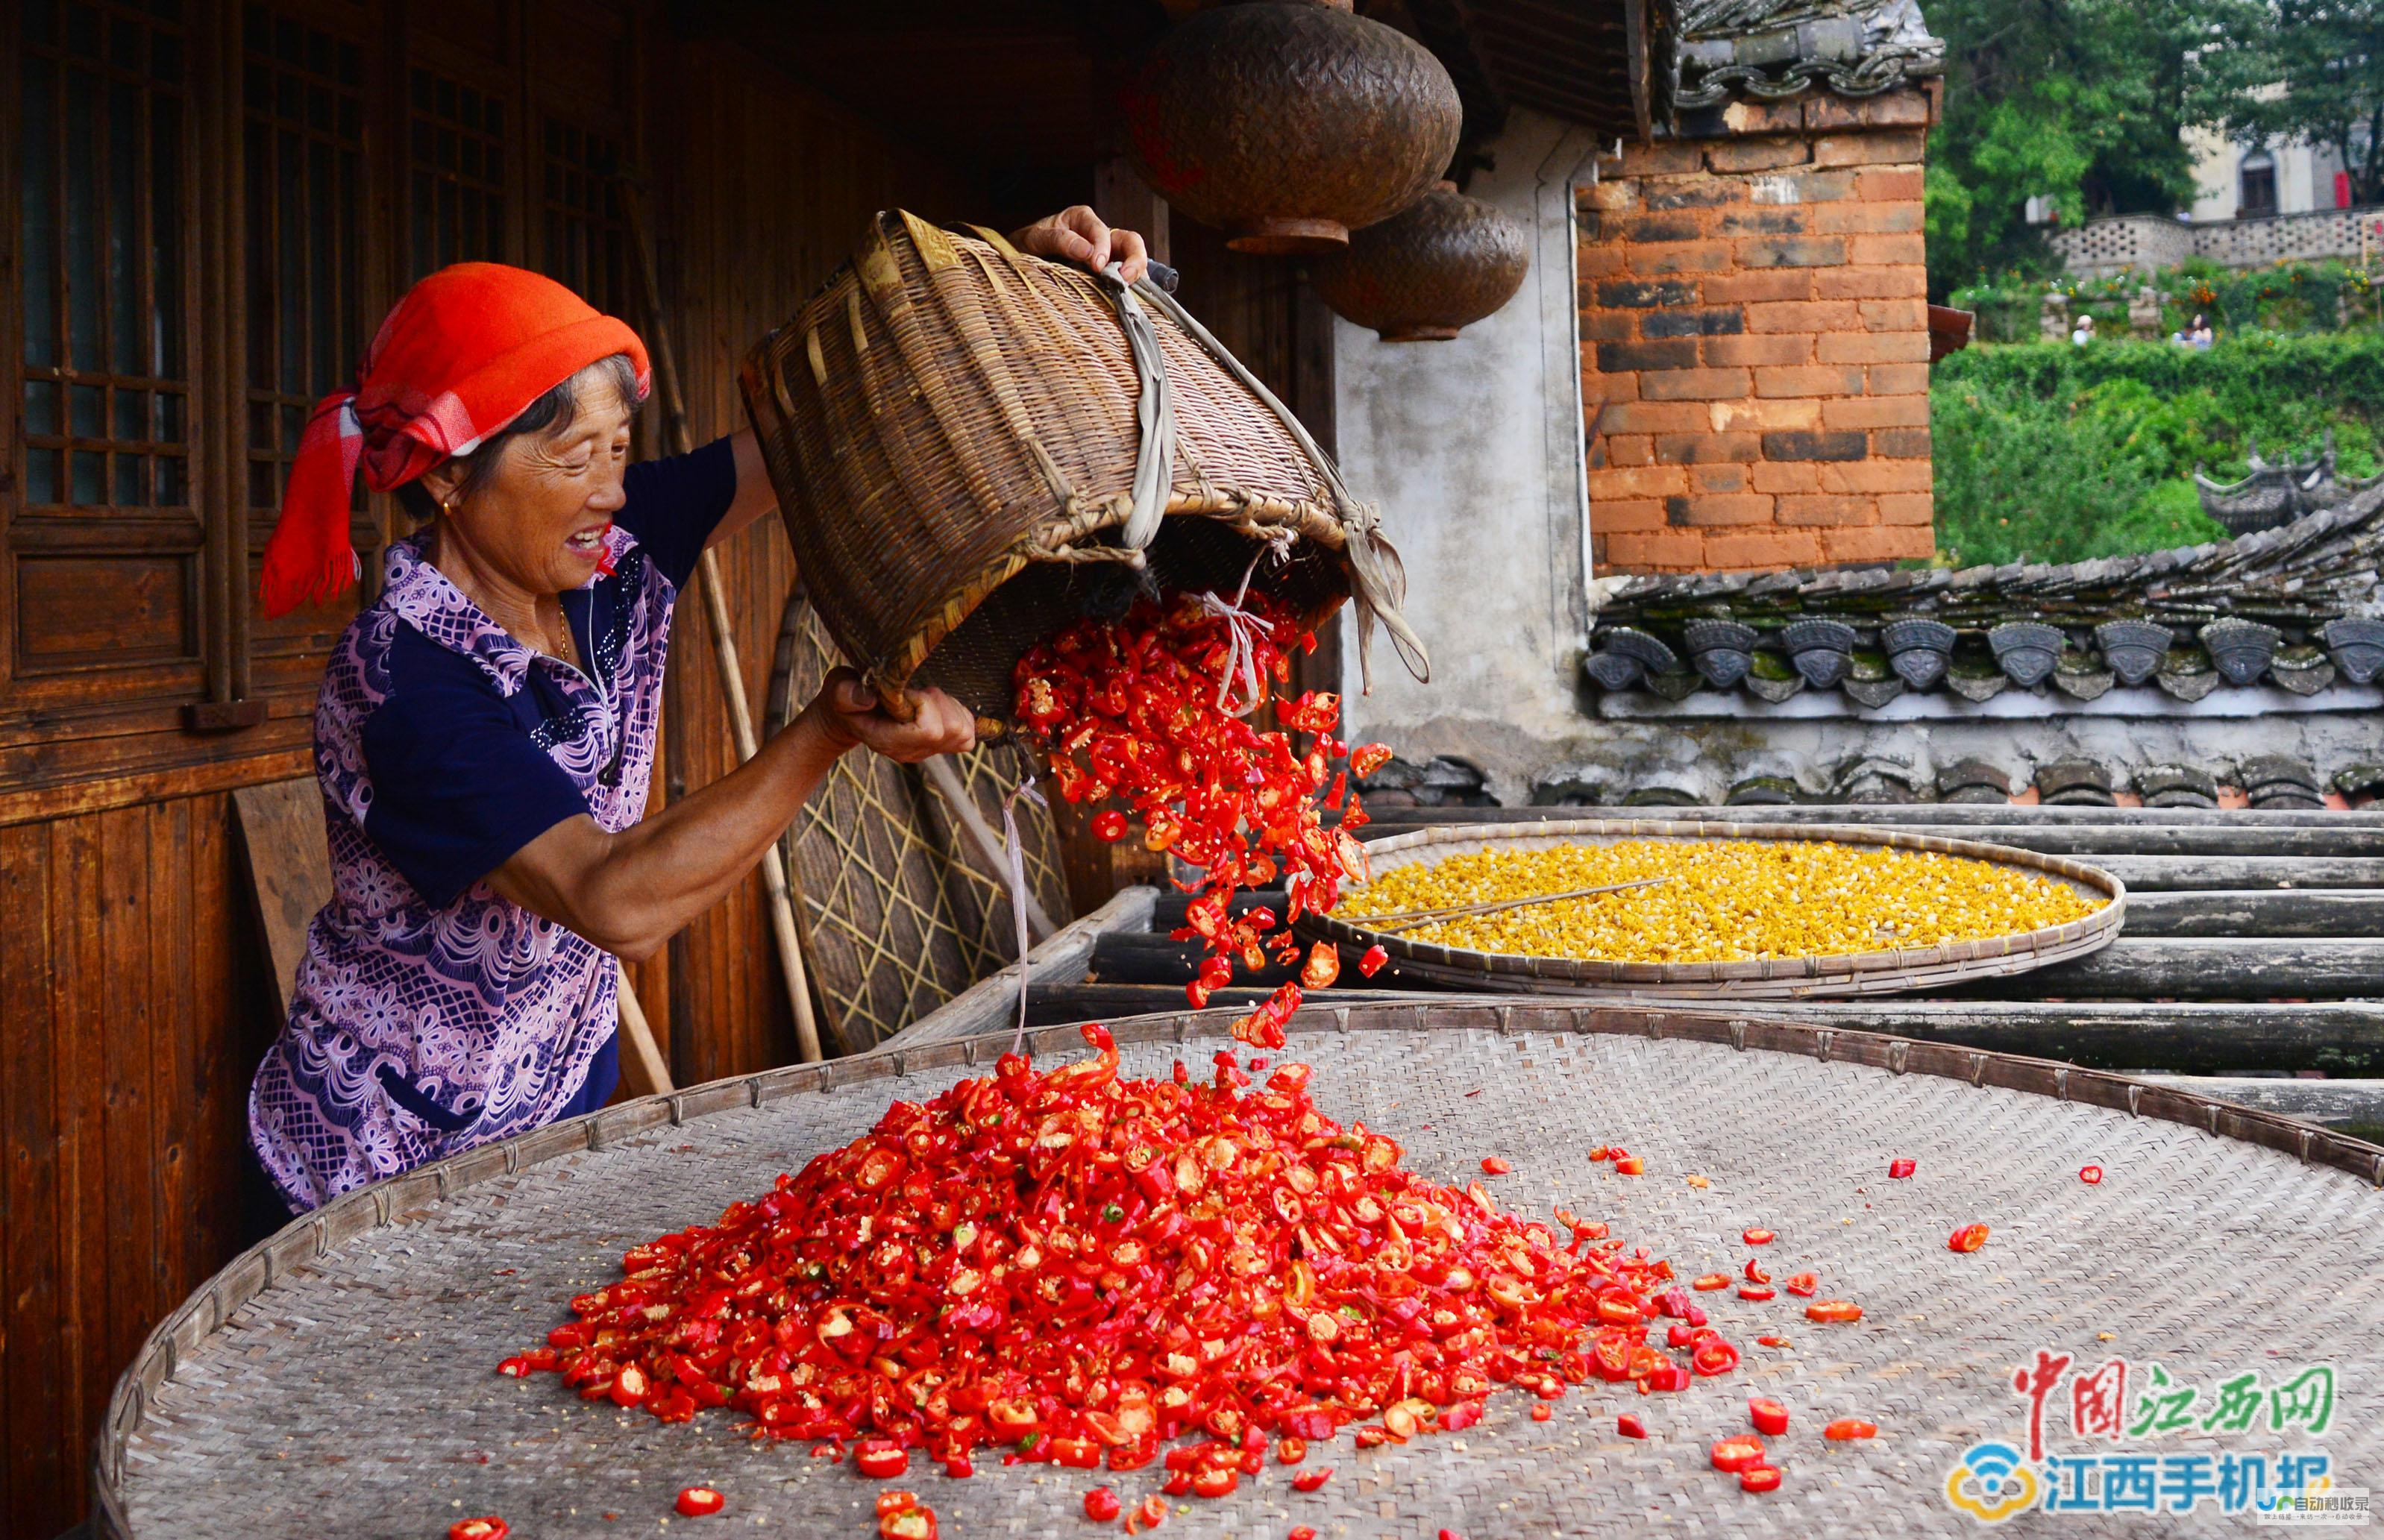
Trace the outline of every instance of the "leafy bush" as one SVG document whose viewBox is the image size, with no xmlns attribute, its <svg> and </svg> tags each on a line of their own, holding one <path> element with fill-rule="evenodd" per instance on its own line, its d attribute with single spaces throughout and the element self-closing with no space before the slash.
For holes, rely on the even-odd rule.
<svg viewBox="0 0 2384 1540">
<path fill-rule="evenodd" d="M 2069 562 L 2224 539 L 2224 531 L 2202 514 L 2190 475 L 2197 465 L 2217 480 L 2241 478 L 2254 441 L 2267 457 L 2313 453 L 2331 428 L 2344 475 L 2373 474 L 2384 419 L 2384 337 L 2372 332 L 2231 338 L 2204 352 L 2146 342 L 1975 347 L 1943 360 L 1933 370 L 1931 399 L 1939 559 L 1956 565 L 2018 561 Z"/>
<path fill-rule="evenodd" d="M 2384 275 L 2371 276 L 2340 260 L 2287 263 L 2252 269 L 2230 269 L 2204 258 L 2195 258 L 2149 278 L 2162 298 L 2164 335 L 2181 330 L 2195 314 L 2204 315 L 2220 332 L 2278 331 L 2294 333 L 2374 327 L 2384 314 Z M 2105 337 L 2120 336 L 2128 325 L 2128 304 L 2147 279 L 2136 271 L 2092 279 L 2063 274 L 2048 279 L 2014 270 L 1953 291 L 1948 303 L 1978 313 L 1980 338 L 2004 343 L 2035 340 L 2043 295 L 2055 289 L 2069 297 L 2069 315 L 2092 314 Z"/>
</svg>

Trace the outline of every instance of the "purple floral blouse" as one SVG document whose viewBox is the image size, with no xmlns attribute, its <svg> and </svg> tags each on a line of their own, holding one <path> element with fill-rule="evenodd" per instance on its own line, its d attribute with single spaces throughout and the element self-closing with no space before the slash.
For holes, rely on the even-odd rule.
<svg viewBox="0 0 2384 1540">
<path fill-rule="evenodd" d="M 674 598 L 734 493 L 734 462 L 726 441 L 692 455 L 631 467 L 627 503 L 607 537 L 611 567 L 564 602 L 589 672 L 524 647 L 473 604 L 407 540 L 389 548 L 383 594 L 350 625 L 334 651 L 317 702 L 315 739 L 333 872 L 334 898 L 311 922 L 286 1026 L 255 1073 L 250 1100 L 251 1138 L 267 1173 L 294 1211 L 428 1161 L 539 1126 L 567 1112 L 616 1026 L 617 959 L 576 934 L 499 896 L 484 879 L 522 846 L 558 822 L 584 813 L 616 833 L 642 817 L 652 772 Z"/>
</svg>

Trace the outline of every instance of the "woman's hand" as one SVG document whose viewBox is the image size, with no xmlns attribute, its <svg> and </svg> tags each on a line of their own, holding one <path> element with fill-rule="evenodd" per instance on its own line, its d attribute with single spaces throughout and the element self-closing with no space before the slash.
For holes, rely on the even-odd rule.
<svg viewBox="0 0 2384 1540">
<path fill-rule="evenodd" d="M 1011 242 L 1021 251 L 1056 260 L 1073 261 L 1099 271 L 1113 260 L 1121 263 L 1123 279 L 1129 284 L 1143 279 L 1149 264 L 1148 250 L 1142 235 L 1130 230 L 1111 229 L 1090 206 L 1079 205 L 1066 208 L 1012 234 Z"/>
<path fill-rule="evenodd" d="M 915 715 L 906 723 L 887 713 L 875 690 L 849 667 L 832 670 L 804 713 L 841 750 L 862 745 L 900 763 L 917 763 L 940 754 L 964 751 L 975 746 L 975 714 L 940 689 L 929 689 L 913 696 Z"/>
</svg>

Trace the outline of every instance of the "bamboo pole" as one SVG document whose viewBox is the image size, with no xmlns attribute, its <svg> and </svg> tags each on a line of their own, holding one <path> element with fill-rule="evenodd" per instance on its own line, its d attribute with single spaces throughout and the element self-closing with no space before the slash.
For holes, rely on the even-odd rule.
<svg viewBox="0 0 2384 1540">
<path fill-rule="evenodd" d="M 633 181 L 624 177 L 619 183 L 625 217 L 641 282 L 648 344 L 669 449 L 677 454 L 694 449 L 663 304 L 655 260 L 645 222 L 640 193 Z M 781 848 L 774 841 L 764 853 L 761 865 L 776 947 L 794 1018 L 800 1056 L 803 1062 L 817 1062 L 823 1055 Z M 718 565 L 709 548 L 701 556 L 697 583 L 703 594 L 737 759 L 740 764 L 755 756 L 758 745 Z"/>
<path fill-rule="evenodd" d="M 618 979 L 617 1000 L 624 1044 L 628 1050 L 623 1059 L 623 1075 L 634 1096 L 670 1094 L 676 1087 L 649 1023 L 624 966 Z"/>
</svg>

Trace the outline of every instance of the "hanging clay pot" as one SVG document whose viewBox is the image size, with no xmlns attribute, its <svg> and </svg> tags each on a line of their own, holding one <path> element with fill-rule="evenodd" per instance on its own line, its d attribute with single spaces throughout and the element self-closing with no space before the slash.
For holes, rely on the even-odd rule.
<svg viewBox="0 0 2384 1540">
<path fill-rule="evenodd" d="M 1200 10 L 1161 38 L 1124 95 L 1132 157 L 1142 179 L 1176 210 L 1228 232 L 1233 249 L 1258 254 L 1312 254 L 1343 248 L 1350 231 L 1384 220 L 1416 200 L 1444 170 L 1456 150 L 1463 110 L 1448 72 L 1425 47 L 1389 27 L 1354 15 L 1348 0 L 1270 0 Z"/>
<path fill-rule="evenodd" d="M 1495 313 L 1518 292 L 1528 269 L 1529 256 L 1521 226 L 1494 205 L 1461 193 L 1445 180 L 1401 213 L 1353 234 L 1346 251 L 1320 260 L 1311 276 L 1317 292 L 1333 310 L 1352 322 L 1376 330 L 1386 342 L 1454 339 L 1461 328 Z"/>
</svg>

